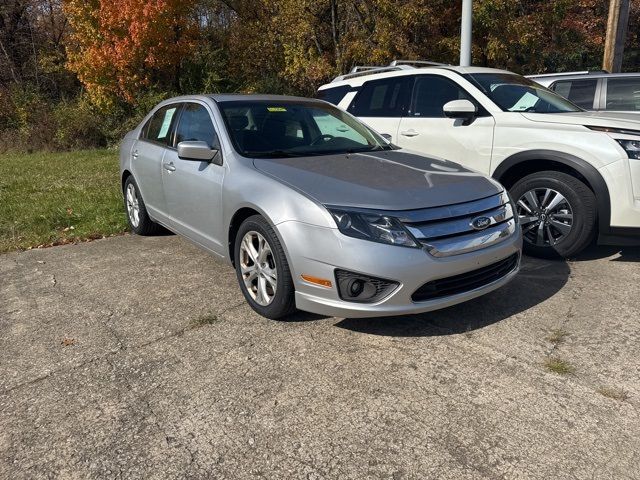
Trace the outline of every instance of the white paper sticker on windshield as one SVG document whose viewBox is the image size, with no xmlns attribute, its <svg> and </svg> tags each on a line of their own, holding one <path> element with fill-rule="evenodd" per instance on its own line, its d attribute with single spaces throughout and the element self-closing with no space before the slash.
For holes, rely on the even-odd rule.
<svg viewBox="0 0 640 480">
<path fill-rule="evenodd" d="M 177 108 L 171 108 L 166 111 L 157 139 L 163 139 L 166 137 L 170 127 L 172 118 Z"/>
<path fill-rule="evenodd" d="M 526 92 L 518 101 L 514 106 L 509 109 L 512 111 L 522 111 L 535 106 L 539 99 L 540 98 L 530 92 Z"/>
</svg>

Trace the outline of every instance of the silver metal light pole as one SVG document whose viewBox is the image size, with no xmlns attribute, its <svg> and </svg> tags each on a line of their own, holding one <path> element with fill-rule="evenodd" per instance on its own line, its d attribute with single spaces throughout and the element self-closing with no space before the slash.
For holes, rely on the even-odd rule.
<svg viewBox="0 0 640 480">
<path fill-rule="evenodd" d="M 460 57 L 460 66 L 471 66 L 472 37 L 472 20 L 473 10 L 472 8 L 473 0 L 463 0 L 462 7 L 461 32 Z"/>
</svg>

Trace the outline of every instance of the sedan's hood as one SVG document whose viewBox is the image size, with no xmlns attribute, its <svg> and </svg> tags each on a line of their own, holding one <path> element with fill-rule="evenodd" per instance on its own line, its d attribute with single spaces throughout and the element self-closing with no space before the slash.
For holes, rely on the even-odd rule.
<svg viewBox="0 0 640 480">
<path fill-rule="evenodd" d="M 483 175 L 466 169 L 455 163 L 433 159 L 403 151 L 385 151 L 381 152 L 274 159 L 255 159 L 254 164 L 257 169 L 274 177 L 326 205 L 393 210 L 406 210 L 434 207 L 477 200 L 503 191 L 498 183 Z"/>
<path fill-rule="evenodd" d="M 538 122 L 554 123 L 575 125 L 596 126 L 640 131 L 640 115 L 636 113 L 612 112 L 570 112 L 566 113 L 545 114 L 537 113 L 521 113 L 524 117 L 530 120 Z"/>
</svg>

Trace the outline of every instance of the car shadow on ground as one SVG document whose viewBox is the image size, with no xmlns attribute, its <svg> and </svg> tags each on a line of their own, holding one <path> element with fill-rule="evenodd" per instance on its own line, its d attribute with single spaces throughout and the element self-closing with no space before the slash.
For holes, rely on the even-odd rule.
<svg viewBox="0 0 640 480">
<path fill-rule="evenodd" d="M 356 332 L 377 335 L 406 337 L 435 336 L 465 333 L 482 328 L 524 311 L 544 301 L 554 295 L 566 284 L 570 274 L 570 266 L 564 260 L 541 260 L 524 256 L 522 263 L 521 270 L 514 280 L 507 285 L 491 293 L 473 300 L 441 310 L 416 315 L 372 318 L 346 318 L 338 322 L 335 326 Z"/>
<path fill-rule="evenodd" d="M 640 246 L 598 246 L 594 244 L 589 247 L 575 258 L 571 261 L 588 261 L 601 259 L 611 257 L 611 261 L 618 262 L 640 262 Z"/>
</svg>

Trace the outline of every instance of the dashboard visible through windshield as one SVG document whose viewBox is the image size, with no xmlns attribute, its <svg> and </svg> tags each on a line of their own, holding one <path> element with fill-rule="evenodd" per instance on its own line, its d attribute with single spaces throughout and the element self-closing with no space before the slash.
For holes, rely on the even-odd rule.
<svg viewBox="0 0 640 480">
<path fill-rule="evenodd" d="M 518 75 L 505 73 L 480 73 L 476 74 L 465 74 L 464 76 L 475 85 L 497 105 L 504 111 L 517 112 L 558 113 L 583 111 L 582 109 L 554 92 L 524 77 Z"/>
<path fill-rule="evenodd" d="M 335 107 L 316 102 L 292 101 L 230 101 L 218 103 L 234 146 L 237 152 L 246 157 L 257 158 L 280 158 L 300 156 L 327 155 L 339 153 L 352 153 L 385 150 L 394 148 L 380 136 L 358 121 Z"/>
</svg>

